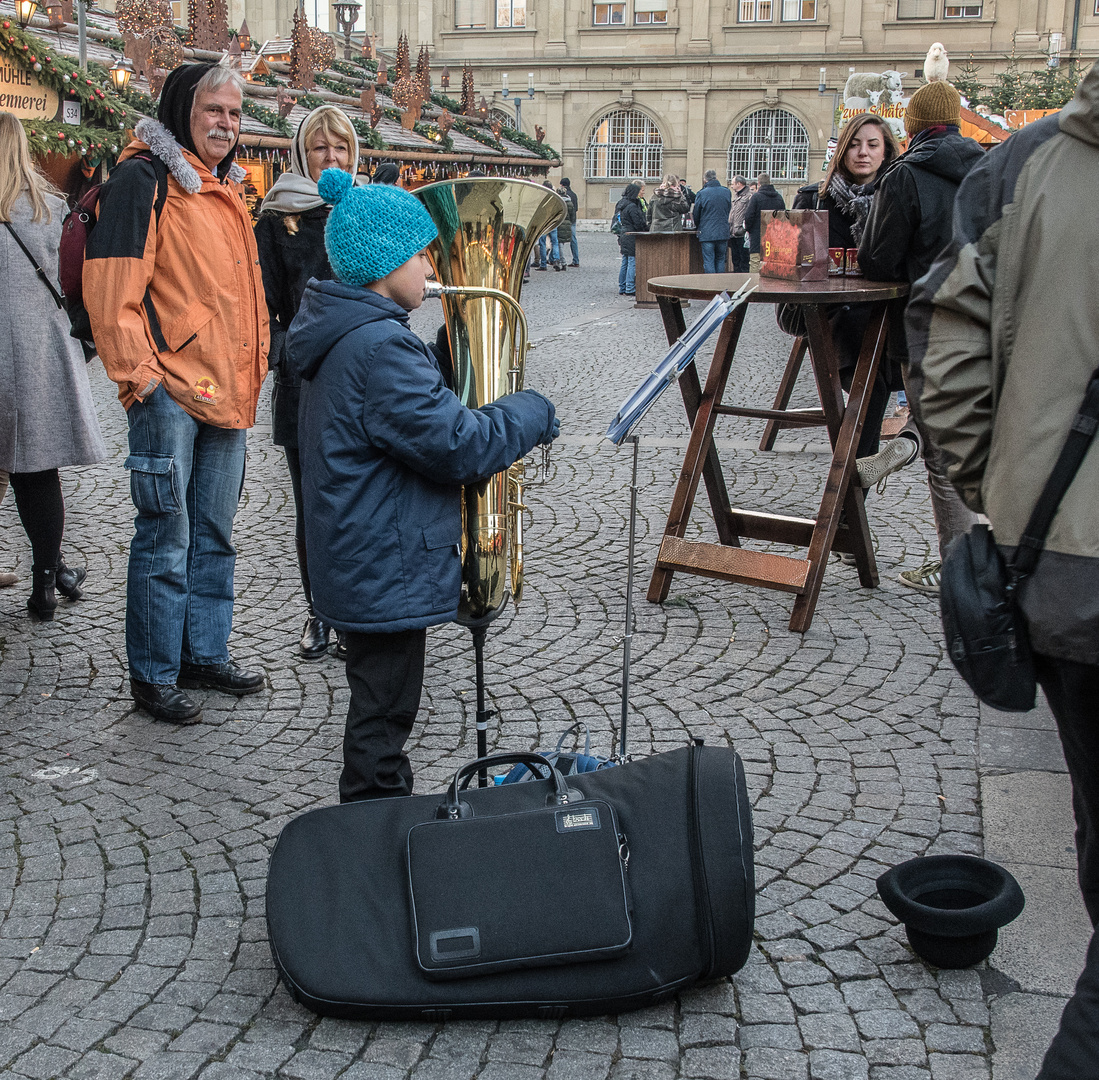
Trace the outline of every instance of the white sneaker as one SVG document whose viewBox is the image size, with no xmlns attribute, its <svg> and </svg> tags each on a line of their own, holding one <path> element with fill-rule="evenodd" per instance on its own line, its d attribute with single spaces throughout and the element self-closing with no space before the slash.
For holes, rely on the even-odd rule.
<svg viewBox="0 0 1099 1080">
<path fill-rule="evenodd" d="M 926 563 L 917 570 L 903 571 L 898 575 L 898 580 L 904 584 L 927 594 L 936 596 L 940 595 L 941 573 L 941 560 L 934 560 Z"/>
<path fill-rule="evenodd" d="M 873 455 L 857 459 L 856 467 L 861 487 L 865 489 L 878 485 L 879 494 L 884 489 L 886 477 L 911 463 L 919 453 L 919 447 L 915 440 L 900 435 L 890 441 L 885 448 Z"/>
</svg>

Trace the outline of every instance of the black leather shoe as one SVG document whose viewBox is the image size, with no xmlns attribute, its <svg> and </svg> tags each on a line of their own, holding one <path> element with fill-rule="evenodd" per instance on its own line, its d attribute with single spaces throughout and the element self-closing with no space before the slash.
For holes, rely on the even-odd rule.
<svg viewBox="0 0 1099 1080">
<path fill-rule="evenodd" d="M 347 655 L 346 639 L 343 633 L 337 631 L 337 640 L 334 652 L 334 655 L 337 660 L 346 661 Z"/>
<path fill-rule="evenodd" d="M 316 616 L 312 614 L 308 616 L 302 631 L 299 646 L 300 655 L 307 659 L 319 659 L 325 655 L 329 646 L 330 636 L 330 628 Z"/>
<path fill-rule="evenodd" d="M 242 669 L 231 659 L 223 663 L 207 665 L 198 665 L 182 661 L 177 682 L 180 687 L 189 688 L 209 688 L 223 692 L 241 696 L 257 692 L 265 687 L 265 677 L 262 673 L 250 672 Z"/>
<path fill-rule="evenodd" d="M 49 621 L 53 619 L 57 605 L 56 592 L 56 568 L 42 569 L 32 566 L 32 592 L 26 603 L 28 610 L 41 621 Z"/>
<path fill-rule="evenodd" d="M 183 726 L 199 723 L 201 717 L 201 707 L 193 701 L 174 684 L 152 684 L 130 679 L 131 694 L 136 704 L 155 719 Z"/>
<path fill-rule="evenodd" d="M 60 560 L 56 573 L 56 591 L 70 600 L 78 600 L 82 598 L 83 593 L 80 587 L 86 578 L 87 574 L 86 569 L 82 567 L 67 567 L 64 562 Z"/>
</svg>

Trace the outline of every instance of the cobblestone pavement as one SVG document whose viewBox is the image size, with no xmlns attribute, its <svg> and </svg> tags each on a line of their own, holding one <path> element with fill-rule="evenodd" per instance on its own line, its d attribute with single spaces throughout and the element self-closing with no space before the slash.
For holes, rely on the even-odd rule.
<svg viewBox="0 0 1099 1080">
<path fill-rule="evenodd" d="M 927 556 L 933 537 L 924 477 L 912 467 L 870 502 L 883 585 L 862 591 L 853 568 L 832 563 L 808 634 L 788 633 L 789 596 L 679 575 L 663 608 L 644 603 L 643 594 L 685 441 L 683 409 L 674 389 L 648 416 L 643 429 L 632 742 L 637 753 L 682 746 L 689 734 L 736 747 L 746 763 L 755 811 L 758 892 L 757 945 L 742 973 L 643 1013 L 586 1021 L 428 1024 L 335 1022 L 306 1013 L 278 986 L 266 940 L 263 897 L 268 850 L 288 818 L 334 799 L 347 690 L 337 661 L 304 662 L 294 649 L 304 612 L 292 551 L 292 501 L 281 452 L 271 445 L 264 415 L 249 441 L 248 475 L 238 519 L 237 618 L 231 646 L 238 661 L 267 670 L 269 690 L 244 700 L 204 694 L 205 723 L 179 731 L 134 712 L 127 691 L 123 640 L 124 578 L 132 512 L 123 465 L 126 420 L 98 363 L 90 369 L 112 460 L 64 474 L 68 508 L 66 556 L 90 568 L 86 600 L 63 603 L 53 624 L 32 625 L 23 608 L 26 581 L 0 597 L 0 1073 L 27 1077 L 351 1080 L 658 1080 L 742 1077 L 781 1080 L 975 1080 L 989 1076 L 988 996 L 1005 980 L 992 969 L 935 973 L 916 960 L 874 890 L 883 869 L 919 853 L 982 851 L 974 741 L 978 709 L 941 652 L 936 604 L 897 583 L 896 571 Z M 600 439 L 618 404 L 663 352 L 659 316 L 616 297 L 617 253 L 610 235 L 581 233 L 582 269 L 534 274 L 524 296 L 537 348 L 528 381 L 557 401 L 563 424 L 547 483 L 529 488 L 528 594 L 489 634 L 486 681 L 501 718 L 490 739 L 497 748 L 545 747 L 573 719 L 585 720 L 605 754 L 619 710 L 630 457 Z M 411 748 L 419 791 L 438 789 L 459 761 L 473 756 L 473 660 L 468 634 L 452 626 L 431 631 L 422 713 Z M 823 481 L 822 433 L 784 434 L 774 454 L 755 452 L 759 423 L 725 420 L 718 434 L 735 503 L 811 515 Z M 766 308 L 751 311 L 733 382 L 742 399 L 764 403 L 774 391 L 788 345 Z M 1 560 L 29 578 L 29 550 L 10 498 L 0 510 Z M 433 335 L 440 311 L 434 304 L 415 318 L 421 332 Z M 693 534 L 713 533 L 699 510 Z"/>
</svg>

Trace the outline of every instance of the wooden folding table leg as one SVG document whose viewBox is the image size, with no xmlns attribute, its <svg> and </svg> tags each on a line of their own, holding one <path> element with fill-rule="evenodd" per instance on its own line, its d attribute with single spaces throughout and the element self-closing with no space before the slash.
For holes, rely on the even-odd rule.
<svg viewBox="0 0 1099 1080">
<path fill-rule="evenodd" d="M 703 468 L 703 476 L 720 543 L 740 547 L 740 541 L 731 524 L 731 505 L 717 450 L 711 441 Z M 702 394 L 701 386 L 696 365 L 693 359 L 679 378 L 679 386 L 689 424 L 693 428 Z M 685 332 L 685 322 L 679 300 L 666 297 L 658 297 L 661 314 L 669 344 L 673 344 Z"/>
<path fill-rule="evenodd" d="M 794 339 L 789 358 L 780 382 L 778 390 L 772 407 L 777 410 L 783 410 L 787 408 L 807 350 L 808 343 L 806 335 L 801 335 Z M 771 420 L 766 424 L 759 448 L 763 451 L 772 451 L 777 432 L 785 426 L 781 421 Z"/>
<path fill-rule="evenodd" d="M 849 506 L 848 528 L 860 571 L 872 568 L 873 552 L 864 510 L 857 496 L 848 496 L 855 471 L 855 454 L 869 403 L 869 390 L 877 371 L 884 342 L 886 305 L 880 301 L 872 306 L 871 317 L 864 336 L 847 403 L 844 409 L 831 330 L 820 306 L 806 305 L 806 319 L 814 371 L 834 452 L 808 553 L 809 568 L 804 590 L 795 601 L 789 626 L 792 631 L 805 633 L 811 623 L 842 507 Z"/>
<path fill-rule="evenodd" d="M 682 538 L 686 531 L 698 485 L 707 467 L 713 439 L 713 430 L 717 415 L 713 407 L 721 403 L 746 310 L 746 305 L 740 305 L 722 324 L 704 389 L 699 400 L 683 465 L 673 498 L 664 535 Z M 667 598 L 674 570 L 655 567 L 646 596 L 650 602 L 661 603 Z M 724 492 L 724 479 L 718 465 L 717 476 Z M 729 516 L 726 512 L 725 522 L 728 529 Z"/>
</svg>

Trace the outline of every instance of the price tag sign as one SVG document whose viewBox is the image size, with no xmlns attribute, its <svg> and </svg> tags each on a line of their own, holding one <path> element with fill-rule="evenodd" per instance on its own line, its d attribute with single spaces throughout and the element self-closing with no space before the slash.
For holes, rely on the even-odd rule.
<svg viewBox="0 0 1099 1080">
<path fill-rule="evenodd" d="M 62 107 L 62 119 L 64 123 L 72 125 L 79 125 L 81 121 L 81 102 L 70 100 L 64 100 Z"/>
</svg>

